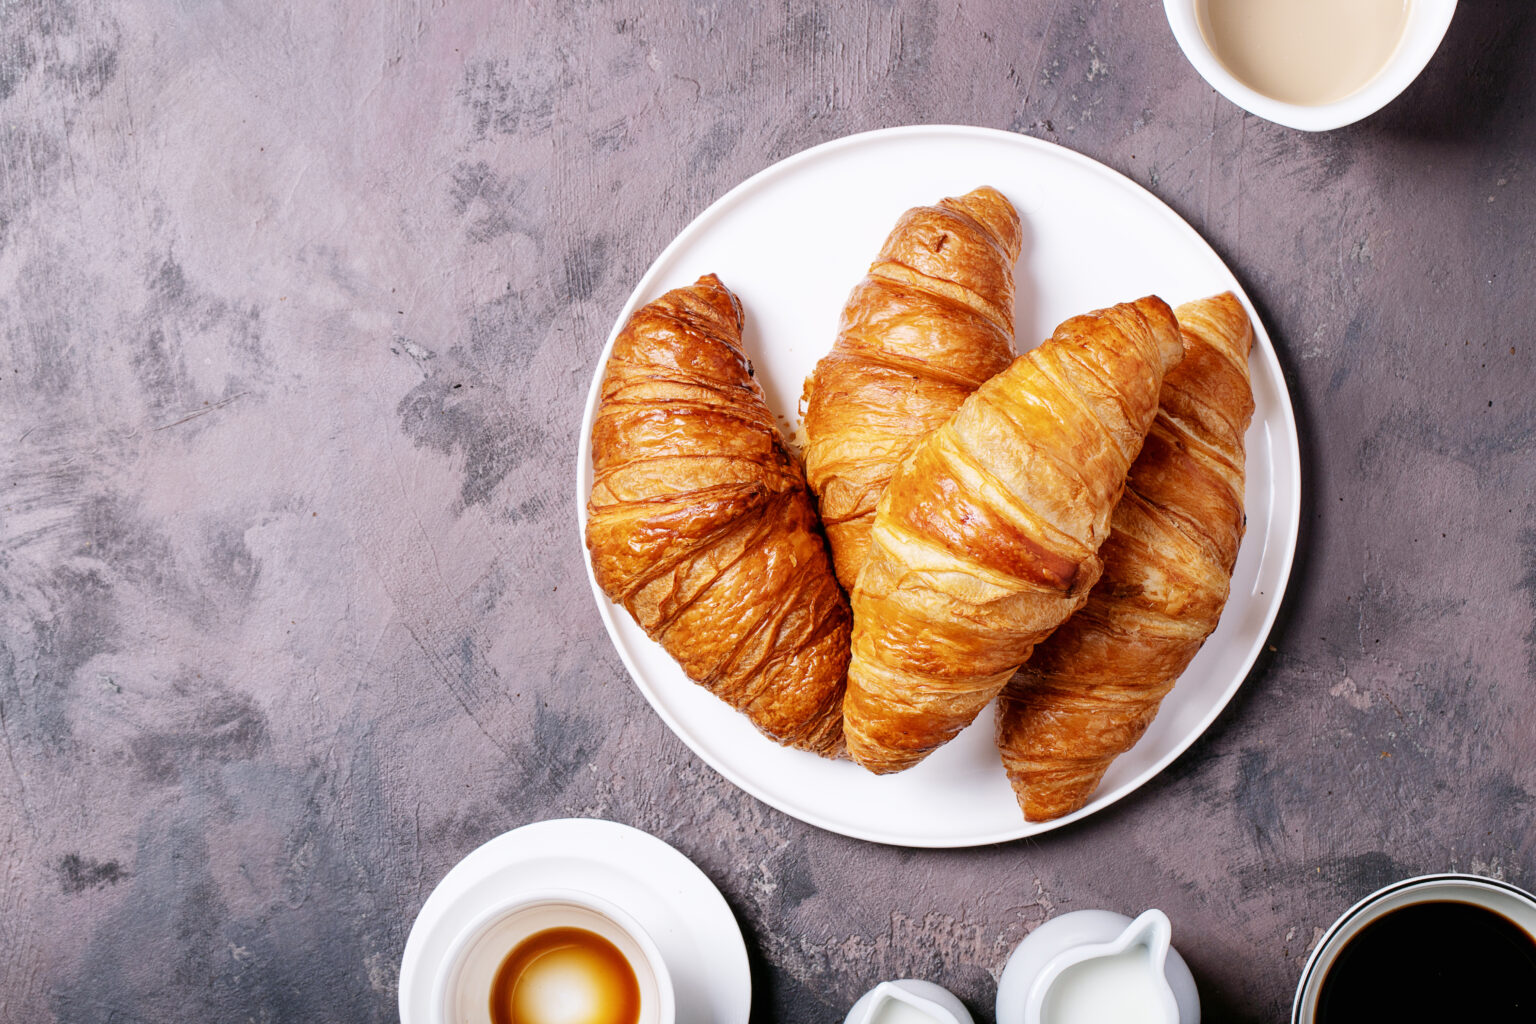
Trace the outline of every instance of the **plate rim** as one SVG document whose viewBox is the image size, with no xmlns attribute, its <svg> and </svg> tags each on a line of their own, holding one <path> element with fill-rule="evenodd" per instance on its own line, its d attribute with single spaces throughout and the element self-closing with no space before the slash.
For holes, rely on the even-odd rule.
<svg viewBox="0 0 1536 1024">
<path fill-rule="evenodd" d="M 880 844 L 919 849 L 957 849 L 987 846 L 1043 835 L 1108 808 L 1147 784 L 1186 752 L 1210 728 L 1250 676 L 1284 604 L 1294 565 L 1300 530 L 1302 487 L 1300 440 L 1290 390 L 1270 336 L 1237 274 L 1199 232 L 1158 196 L 1114 168 L 1065 146 L 1007 130 L 956 124 L 910 124 L 860 132 L 826 141 L 769 164 L 728 190 L 690 221 L 653 260 L 623 305 L 598 356 L 582 417 L 576 460 L 576 525 L 587 577 L 608 637 L 635 685 L 674 735 L 715 771 L 749 795 L 798 820 L 838 835 Z M 954 837 L 920 837 L 848 825 L 779 800 L 705 751 L 671 714 L 639 672 L 612 619 L 616 607 L 597 584 L 585 538 L 586 503 L 590 490 L 591 430 L 604 370 L 620 331 L 675 254 L 751 193 L 765 184 L 831 152 L 906 136 L 942 138 L 959 136 L 1036 149 L 1109 180 L 1117 187 L 1127 189 L 1224 268 L 1255 327 L 1255 345 L 1273 378 L 1279 398 L 1278 407 L 1290 442 L 1284 468 L 1293 484 L 1291 502 L 1283 508 L 1289 519 L 1275 592 L 1237 673 L 1205 715 L 1158 760 L 1111 792 L 1098 796 L 1076 812 L 1043 822 L 1020 821 L 1018 828 Z"/>
</svg>

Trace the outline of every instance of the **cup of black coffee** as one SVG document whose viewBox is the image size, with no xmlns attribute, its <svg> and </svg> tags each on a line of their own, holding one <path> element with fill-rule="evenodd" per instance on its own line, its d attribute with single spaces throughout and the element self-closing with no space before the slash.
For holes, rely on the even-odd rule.
<svg viewBox="0 0 1536 1024">
<path fill-rule="evenodd" d="M 1478 876 L 1445 874 L 1418 877 L 1389 885 L 1355 904 L 1320 938 L 1303 971 L 1293 1007 L 1292 1024 L 1342 1024 L 1366 1021 L 1475 1021 L 1481 1024 L 1536 1021 L 1536 897 L 1510 884 Z"/>
</svg>

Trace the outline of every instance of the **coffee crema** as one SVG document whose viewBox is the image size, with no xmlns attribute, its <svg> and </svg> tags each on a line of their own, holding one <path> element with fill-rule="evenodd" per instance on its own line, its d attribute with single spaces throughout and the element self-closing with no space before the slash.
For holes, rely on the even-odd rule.
<svg viewBox="0 0 1536 1024">
<path fill-rule="evenodd" d="M 635 972 L 620 950 L 601 935 L 575 926 L 544 929 L 522 940 L 508 954 L 496 971 L 490 991 L 490 1014 L 493 1024 L 637 1024 L 640 1011 L 640 991 Z"/>
<path fill-rule="evenodd" d="M 1340 101 L 1369 83 L 1390 61 L 1405 32 L 1411 0 L 1197 0 L 1197 22 L 1208 46 L 1232 75 L 1259 93 L 1281 102 L 1312 106 Z"/>
<path fill-rule="evenodd" d="M 1403 906 L 1369 923 L 1343 945 L 1322 981 L 1314 1019 L 1319 1024 L 1353 1024 L 1364 1021 L 1474 1021 L 1480 1024 L 1529 1023 L 1536 1020 L 1536 942 L 1523 928 L 1499 913 L 1468 902 L 1433 901 Z"/>
</svg>

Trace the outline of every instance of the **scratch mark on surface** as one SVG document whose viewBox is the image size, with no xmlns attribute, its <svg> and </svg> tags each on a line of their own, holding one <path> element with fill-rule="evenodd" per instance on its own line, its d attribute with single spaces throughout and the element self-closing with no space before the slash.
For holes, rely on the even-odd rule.
<svg viewBox="0 0 1536 1024">
<path fill-rule="evenodd" d="M 1236 226 L 1235 235 L 1240 244 L 1244 239 L 1243 232 L 1243 166 L 1244 144 L 1246 140 L 1246 128 L 1249 116 L 1244 110 L 1239 117 L 1239 131 L 1238 150 L 1234 161 L 1237 180 L 1236 195 Z"/>
<path fill-rule="evenodd" d="M 1216 132 L 1214 128 L 1196 141 L 1181 154 L 1170 161 L 1166 166 L 1170 168 L 1177 166 L 1203 146 L 1208 145 L 1214 137 Z"/>
<path fill-rule="evenodd" d="M 392 466 L 401 497 L 432 557 L 434 569 L 439 584 L 445 592 L 452 592 L 445 576 L 437 549 L 418 512 L 405 485 L 397 451 L 392 444 L 389 451 Z"/>
<path fill-rule="evenodd" d="M 1029 79 L 1026 84 L 1024 102 L 1026 106 L 1031 98 L 1034 85 L 1038 78 L 1038 72 L 1060 4 L 1052 4 L 1051 9 L 1041 36 L 1039 45 L 1031 65 Z"/>
<path fill-rule="evenodd" d="M 205 415 L 230 404 L 240 398 L 244 397 L 251 393 L 247 391 L 236 394 L 185 416 L 172 422 L 152 429 L 158 431 L 169 429 Z"/>
<path fill-rule="evenodd" d="M 413 641 L 431 663 L 440 680 L 451 694 L 477 729 L 493 746 L 505 756 L 511 756 L 512 748 L 492 733 L 480 720 L 463 693 L 453 683 L 449 669 L 441 663 L 439 656 L 433 652 L 419 635 L 408 620 L 402 618 L 402 624 Z"/>
<path fill-rule="evenodd" d="M 4 703 L 0 701 L 0 739 L 3 739 L 8 762 L 17 781 L 18 794 L 26 822 L 30 826 L 34 819 L 27 795 L 26 784 L 14 757 L 13 746 L 6 723 L 4 711 Z"/>
<path fill-rule="evenodd" d="M 1209 225 L 1211 217 L 1211 180 L 1214 175 L 1215 147 L 1213 143 L 1207 147 L 1207 164 L 1204 177 L 1203 202 L 1202 218 L 1205 225 Z M 1211 131 L 1208 138 L 1213 140 L 1219 127 L 1221 107 L 1220 100 L 1215 100 L 1212 106 Z"/>
</svg>

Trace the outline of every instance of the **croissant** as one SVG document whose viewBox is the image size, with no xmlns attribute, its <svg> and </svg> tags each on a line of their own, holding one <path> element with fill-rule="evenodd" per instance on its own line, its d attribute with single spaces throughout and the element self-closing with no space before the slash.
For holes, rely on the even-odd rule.
<svg viewBox="0 0 1536 1024">
<path fill-rule="evenodd" d="M 1112 531 L 1102 550 L 1105 571 L 1082 610 L 1041 644 L 1006 689 L 999 708 L 997 740 L 1012 785 L 1027 820 L 1047 820 L 1085 806 L 1112 760 L 1133 746 L 1151 724 L 1161 701 L 1218 623 L 1244 528 L 1244 435 L 1254 408 L 1246 362 L 1253 335 L 1250 321 L 1235 296 L 1227 293 L 1177 308 L 1187 357 L 1164 380 L 1159 411 L 1112 519 Z"/>
<path fill-rule="evenodd" d="M 906 212 L 897 223 L 863 281 L 854 288 L 845 305 L 833 351 L 819 362 L 805 386 L 806 475 L 818 502 L 840 582 L 851 591 L 865 558 L 876 503 L 895 469 L 921 439 L 942 424 L 979 385 L 1008 366 L 1013 357 L 1014 268 L 1023 241 L 1018 215 L 1005 196 L 988 186 Z"/>
<path fill-rule="evenodd" d="M 850 755 L 875 773 L 895 772 L 915 764 L 970 723 L 1044 638 L 1082 604 L 1102 570 L 1096 551 L 1109 532 L 1109 518 L 1155 413 L 1163 375 L 1182 355 L 1177 324 L 1165 302 L 1152 297 L 1067 320 L 1048 341 L 984 384 L 903 462 L 878 503 L 868 556 L 853 593 L 854 635 L 843 721 Z"/>
<path fill-rule="evenodd" d="M 616 340 L 602 383 L 592 437 L 594 483 L 589 501 L 586 541 L 598 585 L 678 661 L 688 676 L 750 718 L 761 731 L 782 744 L 833 757 L 842 750 L 840 709 L 849 654 L 850 610 L 834 575 L 801 469 L 788 452 L 741 346 L 742 312 L 737 298 L 712 274 L 666 294 L 633 314 Z"/>
</svg>

